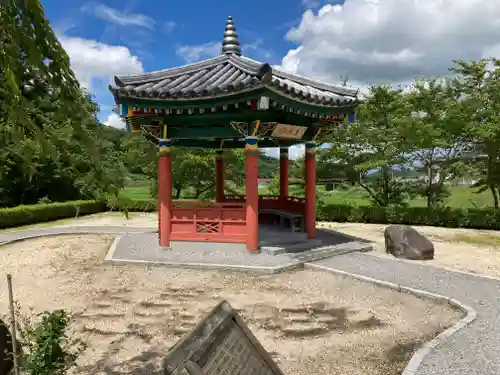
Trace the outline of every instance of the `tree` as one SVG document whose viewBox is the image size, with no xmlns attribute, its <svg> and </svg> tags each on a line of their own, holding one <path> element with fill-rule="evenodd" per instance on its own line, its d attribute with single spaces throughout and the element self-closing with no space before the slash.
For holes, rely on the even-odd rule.
<svg viewBox="0 0 500 375">
<path fill-rule="evenodd" d="M 196 199 L 203 197 L 215 197 L 215 150 L 194 149 L 178 147 L 174 144 L 172 155 L 173 198 L 178 199 L 185 195 Z M 121 143 L 124 163 L 129 172 L 145 175 L 151 180 L 151 191 L 153 196 L 157 197 L 157 166 L 158 158 L 156 140 L 152 139 L 148 141 L 141 132 L 124 135 Z M 242 150 L 224 150 L 224 168 L 225 180 L 227 184 L 232 183 L 236 186 L 242 186 L 244 179 L 244 159 Z"/>
<path fill-rule="evenodd" d="M 424 169 L 426 173 L 426 179 L 417 184 L 418 194 L 426 198 L 427 207 L 432 207 L 442 203 L 443 199 L 450 194 L 444 183 L 447 178 L 456 177 L 465 170 L 461 157 L 465 155 L 470 148 L 464 134 L 466 122 L 460 112 L 459 92 L 453 89 L 448 80 L 440 81 L 432 77 L 431 79 L 419 79 L 415 81 L 410 92 L 405 96 L 412 110 L 411 122 L 412 144 L 413 148 L 411 155 L 412 163 L 415 167 Z"/>
<path fill-rule="evenodd" d="M 123 185 L 124 169 L 120 161 L 121 156 L 115 142 L 108 141 L 109 132 L 104 131 L 96 116 L 99 109 L 90 96 L 81 89 L 70 68 L 68 57 L 55 36 L 38 0 L 5 0 L 0 7 L 0 128 L 0 206 L 37 203 L 41 199 L 48 201 L 61 201 L 74 199 L 97 198 L 109 193 L 116 194 Z"/>
<path fill-rule="evenodd" d="M 123 168 L 119 151 L 115 147 L 115 143 L 108 141 L 109 132 L 97 120 L 98 107 L 89 95 L 82 94 L 78 102 L 79 106 L 78 112 L 69 113 L 62 100 L 59 91 L 51 88 L 45 81 L 27 67 L 22 81 L 24 87 L 22 91 L 25 115 L 37 126 L 37 130 L 24 127 L 16 128 L 12 121 L 8 121 L 7 112 L 0 112 L 0 118 L 5 126 L 0 127 L 0 171 L 0 206 L 37 203 L 39 199 L 46 197 L 52 201 L 61 201 L 85 198 L 98 198 L 107 193 L 116 193 L 123 185 Z"/>
<path fill-rule="evenodd" d="M 331 139 L 325 140 L 332 145 L 325 153 L 321 154 L 321 163 L 333 164 L 341 168 L 348 179 L 365 189 L 375 203 L 381 206 L 402 203 L 408 190 L 407 184 L 393 177 L 393 168 L 405 168 L 410 160 L 408 152 L 411 148 L 409 120 L 411 112 L 402 94 L 402 89 L 395 89 L 389 86 L 371 86 L 367 97 L 358 109 L 358 122 L 337 128 L 331 135 Z M 368 178 L 369 174 L 378 171 L 376 178 Z"/>
<path fill-rule="evenodd" d="M 37 320 L 30 318 L 20 317 L 18 311 L 18 321 L 21 320 L 22 324 L 21 328 L 19 332 L 23 340 L 23 347 L 28 350 L 21 357 L 21 369 L 23 373 L 33 375 L 65 375 L 72 367 L 76 366 L 76 360 L 85 349 L 86 345 L 82 340 L 72 338 L 69 334 L 70 316 L 64 309 L 51 312 L 47 311 L 39 315 Z"/>
<path fill-rule="evenodd" d="M 57 90 L 65 105 L 77 110 L 81 95 L 79 84 L 69 66 L 69 59 L 54 33 L 48 21 L 45 17 L 43 8 L 39 0 L 4 0 L 0 5 L 0 94 L 2 101 L 3 123 L 10 122 L 16 131 L 20 125 L 33 129 L 38 130 L 38 125 L 31 116 L 24 111 L 27 99 L 23 93 L 25 86 L 22 77 L 26 75 L 26 66 L 55 90 Z"/>
<path fill-rule="evenodd" d="M 482 190 L 490 190 L 493 200 L 494 208 L 498 210 L 499 204 L 498 190 L 500 185 L 500 119 L 498 115 L 500 111 L 500 59 L 490 58 L 477 61 L 455 61 L 456 66 L 450 70 L 458 75 L 453 81 L 454 88 L 462 95 L 460 100 L 463 119 L 467 122 L 466 131 L 469 140 L 474 149 L 475 158 L 469 158 L 482 177 L 478 185 L 482 186 Z"/>
<path fill-rule="evenodd" d="M 280 194 L 280 177 L 278 173 L 274 174 L 271 181 L 266 187 L 268 194 L 275 196 L 279 196 Z"/>
</svg>

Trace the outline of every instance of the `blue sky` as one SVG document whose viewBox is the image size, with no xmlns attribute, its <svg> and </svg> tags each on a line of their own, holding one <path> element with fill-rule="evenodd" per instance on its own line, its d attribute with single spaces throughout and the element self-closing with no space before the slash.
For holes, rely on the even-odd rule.
<svg viewBox="0 0 500 375">
<path fill-rule="evenodd" d="M 447 75 L 453 60 L 467 60 L 493 56 L 500 57 L 500 0 L 255 0 L 251 1 L 207 0 L 174 1 L 170 0 L 103 0 L 99 1 L 77 0 L 42 0 L 46 13 L 71 61 L 71 65 L 82 85 L 95 95 L 95 99 L 101 106 L 100 120 L 109 126 L 123 127 L 123 122 L 112 110 L 113 100 L 107 88 L 114 75 L 134 74 L 177 66 L 218 55 L 227 16 L 233 17 L 242 45 L 243 54 L 254 59 L 267 62 L 289 72 L 300 74 L 332 83 L 339 83 L 341 76 L 348 74 L 350 85 L 364 92 L 369 84 L 389 83 L 395 85 L 409 85 L 415 77 Z"/>
<path fill-rule="evenodd" d="M 210 57 L 219 50 L 218 42 L 222 39 L 225 22 L 229 15 L 233 16 L 242 45 L 244 54 L 250 57 L 273 64 L 280 64 L 283 56 L 296 45 L 284 38 L 287 31 L 293 26 L 299 23 L 305 8 L 318 8 L 327 1 L 279 0 L 255 0 L 251 2 L 220 0 L 210 0 L 170 1 L 152 0 L 145 2 L 137 0 L 110 0 L 98 2 L 79 0 L 43 0 L 47 17 L 51 22 L 59 36 L 64 36 L 64 40 L 87 40 L 108 46 L 122 46 L 128 48 L 131 55 L 137 57 L 144 71 L 156 70 L 185 64 L 192 61 Z M 97 101 L 101 106 L 100 120 L 105 121 L 110 114 L 110 107 L 113 103 L 112 98 L 106 89 L 106 85 L 113 77 L 94 75 L 80 81 L 91 81 L 89 89 L 93 92 Z M 77 76 L 86 75 L 77 68 Z M 108 64 L 115 64 L 114 60 L 110 58 Z M 82 82 L 88 87 L 90 82 Z M 132 68 L 131 73 L 137 72 Z"/>
</svg>

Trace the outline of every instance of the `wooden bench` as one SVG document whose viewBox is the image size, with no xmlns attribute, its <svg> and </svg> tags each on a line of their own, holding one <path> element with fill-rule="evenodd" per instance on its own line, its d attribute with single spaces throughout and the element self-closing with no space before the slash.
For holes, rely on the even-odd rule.
<svg viewBox="0 0 500 375">
<path fill-rule="evenodd" d="M 290 228 L 292 232 L 304 232 L 304 220 L 302 214 L 289 212 L 276 209 L 260 209 L 258 214 L 270 214 L 275 215 L 279 217 L 279 223 L 280 227 L 285 228 Z M 289 223 L 289 225 L 286 224 Z"/>
</svg>

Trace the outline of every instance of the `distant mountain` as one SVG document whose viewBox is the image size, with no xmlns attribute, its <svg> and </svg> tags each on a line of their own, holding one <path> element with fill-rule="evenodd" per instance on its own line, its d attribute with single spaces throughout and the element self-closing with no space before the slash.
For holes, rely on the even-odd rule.
<svg viewBox="0 0 500 375">
<path fill-rule="evenodd" d="M 416 169 L 408 169 L 402 170 L 398 169 L 394 169 L 391 171 L 394 177 L 408 179 L 412 179 L 421 177 L 426 175 L 425 171 L 421 171 Z M 375 178 L 380 177 L 382 172 L 378 170 L 371 173 L 370 172 L 369 177 L 371 177 Z"/>
</svg>

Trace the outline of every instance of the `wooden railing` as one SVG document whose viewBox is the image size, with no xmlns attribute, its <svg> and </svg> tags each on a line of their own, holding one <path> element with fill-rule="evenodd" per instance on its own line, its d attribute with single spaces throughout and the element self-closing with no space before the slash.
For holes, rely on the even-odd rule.
<svg viewBox="0 0 500 375">
<path fill-rule="evenodd" d="M 244 203 L 236 202 L 226 202 L 222 203 L 191 201 L 178 201 L 172 203 L 172 214 L 171 223 L 172 227 L 171 240 L 200 241 L 229 242 L 238 243 L 243 243 L 246 241 L 245 220 L 245 212 Z"/>
<path fill-rule="evenodd" d="M 280 196 L 268 195 L 259 196 L 259 208 L 264 209 L 274 209 L 304 214 L 305 210 L 305 198 L 300 197 L 286 196 L 282 200 Z M 245 195 L 225 195 L 225 202 L 232 202 L 245 203 Z"/>
</svg>

